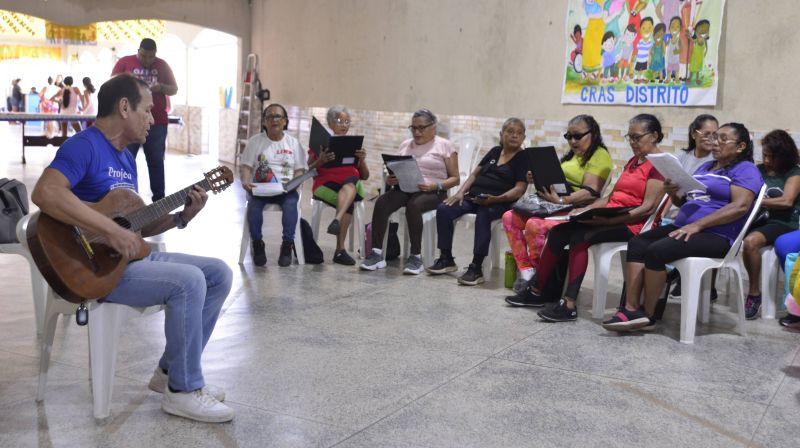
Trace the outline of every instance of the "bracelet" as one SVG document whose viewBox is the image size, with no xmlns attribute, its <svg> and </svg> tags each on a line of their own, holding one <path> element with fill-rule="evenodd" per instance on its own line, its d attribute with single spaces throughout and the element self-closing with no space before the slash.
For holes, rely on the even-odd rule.
<svg viewBox="0 0 800 448">
<path fill-rule="evenodd" d="M 184 220 L 182 216 L 182 212 L 179 212 L 175 214 L 174 213 L 173 217 L 176 228 L 180 229 L 184 229 L 188 224 L 188 222 Z"/>
</svg>

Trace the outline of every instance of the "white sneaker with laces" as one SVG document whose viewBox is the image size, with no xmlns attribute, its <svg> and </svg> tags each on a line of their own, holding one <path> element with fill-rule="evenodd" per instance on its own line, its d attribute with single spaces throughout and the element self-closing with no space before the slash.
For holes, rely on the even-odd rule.
<svg viewBox="0 0 800 448">
<path fill-rule="evenodd" d="M 173 392 L 167 387 L 164 393 L 161 406 L 163 411 L 169 414 L 178 416 L 202 422 L 214 423 L 218 423 L 231 421 L 234 417 L 234 410 L 205 392 L 201 389 L 190 392 Z"/>
<path fill-rule="evenodd" d="M 163 394 L 167 388 L 168 382 L 168 375 L 162 371 L 160 367 L 156 367 L 153 375 L 148 385 L 149 389 L 155 392 Z M 224 390 L 217 386 L 206 384 L 203 390 L 222 403 L 226 396 Z"/>
</svg>

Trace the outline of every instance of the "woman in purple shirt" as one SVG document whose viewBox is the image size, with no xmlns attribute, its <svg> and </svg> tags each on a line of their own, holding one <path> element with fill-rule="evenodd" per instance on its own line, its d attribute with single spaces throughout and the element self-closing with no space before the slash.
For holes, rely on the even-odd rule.
<svg viewBox="0 0 800 448">
<path fill-rule="evenodd" d="M 713 161 L 707 162 L 699 167 L 693 176 L 707 187 L 707 191 L 693 190 L 683 195 L 678 195 L 678 187 L 667 179 L 664 184 L 665 191 L 669 194 L 672 203 L 681 206 L 673 224 L 656 228 L 631 239 L 628 245 L 626 268 L 628 287 L 626 291 L 626 302 L 611 319 L 602 324 L 609 331 L 628 331 L 654 328 L 655 321 L 652 319 L 659 296 L 664 287 L 666 277 L 665 264 L 687 257 L 701 257 L 720 258 L 725 256 L 744 225 L 753 203 L 763 184 L 761 174 L 753 162 L 753 145 L 747 128 L 739 123 L 729 123 L 722 126 L 711 136 Z M 644 291 L 644 308 L 639 304 Z"/>
</svg>

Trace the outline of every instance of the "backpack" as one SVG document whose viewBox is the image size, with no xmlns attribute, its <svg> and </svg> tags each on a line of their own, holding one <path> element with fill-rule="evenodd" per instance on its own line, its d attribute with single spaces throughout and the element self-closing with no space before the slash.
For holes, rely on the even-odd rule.
<svg viewBox="0 0 800 448">
<path fill-rule="evenodd" d="M 303 250 L 306 264 L 320 264 L 324 262 L 323 253 L 322 251 L 314 239 L 313 233 L 310 224 L 304 219 L 300 218 L 301 236 L 303 244 Z"/>
<path fill-rule="evenodd" d="M 14 179 L 0 178 L 0 206 L 2 206 L 2 213 L 0 213 L 0 243 L 19 243 L 16 234 L 16 227 L 18 222 L 23 216 L 28 214 L 29 208 L 27 190 L 23 183 Z"/>
</svg>

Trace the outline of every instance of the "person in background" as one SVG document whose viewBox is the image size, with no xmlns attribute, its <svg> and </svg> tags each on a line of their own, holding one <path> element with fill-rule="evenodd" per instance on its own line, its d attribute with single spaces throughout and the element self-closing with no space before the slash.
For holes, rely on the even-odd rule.
<svg viewBox="0 0 800 448">
<path fill-rule="evenodd" d="M 798 222 L 800 218 L 800 173 L 798 148 L 790 135 L 785 130 L 773 130 L 764 136 L 761 142 L 762 148 L 763 163 L 757 166 L 759 171 L 767 186 L 766 196 L 761 203 L 761 208 L 766 215 L 763 220 L 752 225 L 743 241 L 743 261 L 750 280 L 748 293 L 745 302 L 745 315 L 747 319 L 755 319 L 761 304 L 761 256 L 760 252 L 763 247 L 774 244 L 777 238 L 798 229 Z"/>
<path fill-rule="evenodd" d="M 62 115 L 77 115 L 81 101 L 82 94 L 78 88 L 73 86 L 73 78 L 70 76 L 66 76 L 63 81 L 63 86 L 57 95 L 57 101 L 61 104 L 60 113 Z M 81 124 L 77 121 L 73 121 L 69 122 L 61 122 L 62 133 L 66 135 L 68 123 L 70 124 L 76 133 L 81 131 Z"/>
<path fill-rule="evenodd" d="M 21 86 L 19 84 L 22 79 L 18 78 L 13 80 L 12 81 L 12 89 L 10 107 L 11 105 L 11 112 L 20 112 L 24 111 L 24 98 L 22 92 Z"/>
<path fill-rule="evenodd" d="M 83 109 L 82 112 L 83 115 L 96 115 L 96 108 L 93 95 L 95 91 L 95 88 L 92 83 L 90 77 L 85 77 L 81 80 L 84 86 L 84 90 L 82 94 Z M 92 126 L 94 120 L 87 120 L 85 123 L 86 127 Z"/>
<path fill-rule="evenodd" d="M 312 147 L 308 152 L 310 162 L 309 169 L 317 169 L 318 173 L 313 182 L 312 189 L 315 198 L 336 209 L 336 215 L 327 228 L 327 233 L 337 236 L 336 247 L 333 262 L 344 265 L 355 265 L 355 261 L 344 248 L 344 243 L 353 218 L 354 203 L 363 200 L 365 195 L 363 185 L 361 181 L 369 178 L 370 173 L 366 163 L 366 151 L 362 148 L 356 151 L 357 164 L 330 168 L 323 166 L 335 159 L 335 154 L 327 149 L 315 148 L 321 152 L 318 158 Z M 346 135 L 350 128 L 351 116 L 348 107 L 337 105 L 329 109 L 326 116 L 327 122 L 334 135 Z"/>
<path fill-rule="evenodd" d="M 436 215 L 438 247 L 441 255 L 426 271 L 433 276 L 456 271 L 457 267 L 452 252 L 455 219 L 472 212 L 476 215 L 473 245 L 473 258 L 466 271 L 458 280 L 459 284 L 473 286 L 484 282 L 482 264 L 489 251 L 492 221 L 502 218 L 503 213 L 510 209 L 512 204 L 524 194 L 527 186 L 526 180 L 527 168 L 526 160 L 522 146 L 525 139 L 525 124 L 521 119 L 512 117 L 505 121 L 500 132 L 500 145 L 493 148 L 486 154 L 462 185 L 457 193 L 447 199 L 437 207 Z"/>
<path fill-rule="evenodd" d="M 176 94 L 178 90 L 177 83 L 170 67 L 163 59 L 156 57 L 157 47 L 154 39 L 146 38 L 141 41 L 137 54 L 123 57 L 118 60 L 112 71 L 112 76 L 122 73 L 129 73 L 149 84 L 154 100 L 153 115 L 155 122 L 151 128 L 144 145 L 135 142 L 127 148 L 136 159 L 140 146 L 143 146 L 147 163 L 153 202 L 165 197 L 165 184 L 164 163 L 168 123 L 168 97 Z"/>
<path fill-rule="evenodd" d="M 60 89 L 54 85 L 54 81 L 52 77 L 47 77 L 47 84 L 41 89 L 40 96 L 40 108 L 42 113 L 48 113 L 53 114 L 58 113 L 59 106 L 55 99 Z M 56 122 L 52 121 L 45 121 L 45 134 L 47 138 L 52 138 L 55 134 L 57 126 Z"/>
<path fill-rule="evenodd" d="M 253 261 L 256 266 L 264 266 L 267 261 L 262 233 L 263 217 L 263 209 L 268 204 L 278 204 L 282 211 L 282 240 L 278 262 L 279 266 L 284 267 L 291 265 L 297 223 L 300 217 L 298 208 L 299 194 L 297 190 L 273 196 L 257 196 L 253 194 L 254 183 L 285 183 L 293 178 L 303 174 L 306 169 L 306 153 L 296 138 L 285 132 L 288 128 L 288 115 L 285 108 L 279 104 L 270 104 L 262 111 L 262 132 L 250 138 L 241 157 L 241 181 L 243 189 L 247 192 L 247 202 L 246 217 L 251 236 Z"/>
<path fill-rule="evenodd" d="M 423 271 L 421 251 L 423 224 L 422 214 L 436 208 L 447 196 L 447 190 L 459 184 L 458 154 L 450 141 L 437 135 L 437 118 L 430 110 L 420 109 L 414 113 L 409 128 L 413 137 L 402 142 L 398 151 L 399 155 L 410 155 L 415 157 L 423 178 L 423 182 L 415 193 L 400 191 L 396 175 L 388 175 L 386 179 L 387 191 L 376 199 L 372 220 L 372 253 L 360 264 L 360 269 L 367 271 L 386 268 L 386 264 L 381 248 L 390 215 L 402 207 L 406 209 L 405 213 L 410 244 L 410 253 L 404 265 L 404 274 L 417 275 Z"/>
</svg>

